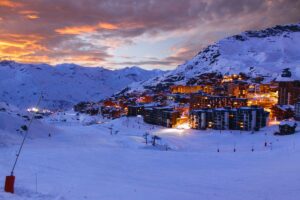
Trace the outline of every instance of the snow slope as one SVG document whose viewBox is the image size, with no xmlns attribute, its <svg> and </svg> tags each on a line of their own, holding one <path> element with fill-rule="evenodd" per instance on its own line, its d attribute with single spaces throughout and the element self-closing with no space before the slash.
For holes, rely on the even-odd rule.
<svg viewBox="0 0 300 200">
<path fill-rule="evenodd" d="M 267 82 L 277 77 L 284 68 L 290 68 L 296 79 L 300 79 L 300 24 L 292 24 L 290 25 L 284 25 L 257 31 L 249 31 L 233 36 L 224 39 L 209 46 L 197 54 L 195 57 L 162 76 L 153 78 L 150 80 L 143 83 L 143 87 L 139 84 L 133 84 L 131 87 L 132 90 L 143 90 L 144 87 L 151 87 L 160 84 L 164 85 L 169 84 L 179 85 L 188 83 L 192 79 L 204 73 L 211 72 L 219 72 L 223 74 L 238 74 L 241 72 L 248 74 L 250 77 L 265 76 L 265 81 Z"/>
<path fill-rule="evenodd" d="M 127 86 L 129 84 L 135 82 L 149 79 L 154 76 L 158 76 L 164 72 L 157 70 L 148 71 L 137 67 L 126 68 L 118 70 L 109 70 L 104 68 L 98 67 L 93 68 L 80 66 L 72 64 L 64 64 L 53 66 L 45 64 L 23 64 L 10 61 L 2 61 L 0 64 L 0 101 L 7 102 L 21 108 L 26 108 L 35 105 L 41 92 L 43 92 L 45 98 L 42 103 L 42 107 L 51 108 L 67 108 L 80 101 L 98 101 L 103 98 L 111 95 Z"/>
<path fill-rule="evenodd" d="M 126 200 L 146 200 L 150 199 L 179 200 L 209 199 L 214 200 L 222 199 L 239 200 L 264 200 L 268 199 L 277 200 L 298 200 L 299 192 L 300 142 L 300 137 L 299 133 L 285 137 L 273 136 L 275 127 L 267 127 L 256 134 L 224 131 L 205 131 L 169 129 L 144 124 L 140 118 L 123 118 L 88 126 L 75 122 L 73 113 L 65 113 L 64 118 L 68 121 L 64 122 L 57 121 L 57 115 L 43 121 L 43 123 L 51 124 L 60 130 L 60 134 L 55 134 L 50 138 L 37 138 L 27 141 L 23 154 L 15 172 L 16 176 L 16 194 L 12 195 L 3 193 L 0 184 L 0 199 L 25 200 L 38 200 L 43 199 L 50 200 L 96 200 L 100 199 L 113 200 L 119 199 Z M 16 147 L 13 145 L 0 149 L 0 179 L 8 174 L 12 163 Z M 173 150 L 165 151 L 161 148 L 154 148 L 150 145 L 146 145 L 142 136 L 146 131 L 158 135 L 162 138 L 160 145 L 168 144 Z M 272 146 L 264 147 L 265 139 L 268 143 L 272 142 Z M 109 127 L 113 127 L 113 135 L 110 135 Z M 233 152 L 234 145 L 238 151 Z M 36 176 L 38 185 L 36 193 Z M 250 151 L 253 146 L 254 152 Z M 221 149 L 219 154 L 217 148 Z"/>
<path fill-rule="evenodd" d="M 23 111 L 20 111 L 16 108 L 15 107 L 5 103 L 1 102 L 0 103 L 0 148 L 4 146 L 8 146 L 12 144 L 18 144 L 20 140 L 21 139 L 22 139 L 25 133 L 20 127 L 25 125 L 28 126 L 30 118 L 32 117 L 32 113 L 27 112 Z M 29 138 L 30 139 L 48 137 L 48 134 L 52 132 L 57 132 L 57 130 L 53 126 L 46 124 L 43 123 L 38 120 L 34 120 L 31 126 Z"/>
</svg>

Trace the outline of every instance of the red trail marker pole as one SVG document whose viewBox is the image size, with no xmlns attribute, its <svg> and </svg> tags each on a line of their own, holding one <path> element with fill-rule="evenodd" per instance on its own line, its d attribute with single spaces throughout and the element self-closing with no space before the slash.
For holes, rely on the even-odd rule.
<svg viewBox="0 0 300 200">
<path fill-rule="evenodd" d="M 14 193 L 14 188 L 15 176 L 11 175 L 10 176 L 6 176 L 5 185 L 5 192 L 12 193 Z"/>
<path fill-rule="evenodd" d="M 6 176 L 5 183 L 4 191 L 10 193 L 14 193 L 14 184 L 15 180 L 14 171 L 15 168 L 19 157 L 21 152 L 26 139 L 28 135 L 29 129 L 34 119 L 34 114 L 33 114 L 29 122 L 28 127 L 24 136 L 22 142 L 20 146 L 17 155 L 16 153 L 16 158 L 11 171 L 11 175 L 10 176 Z M 43 95 L 41 94 L 36 105 L 36 107 L 38 107 L 43 97 Z"/>
</svg>

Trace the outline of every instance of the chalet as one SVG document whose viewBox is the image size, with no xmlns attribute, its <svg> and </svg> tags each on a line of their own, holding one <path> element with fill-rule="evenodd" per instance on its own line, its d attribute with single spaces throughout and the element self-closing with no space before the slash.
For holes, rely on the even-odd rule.
<svg viewBox="0 0 300 200">
<path fill-rule="evenodd" d="M 275 105 L 271 108 L 272 116 L 272 117 L 276 119 L 277 120 L 284 120 L 294 118 L 295 114 L 294 110 L 294 106 L 292 105 Z"/>
<path fill-rule="evenodd" d="M 281 121 L 279 125 L 279 132 L 274 133 L 277 135 L 287 135 L 294 134 L 296 130 L 297 124 L 295 121 L 285 120 L 286 121 Z"/>
</svg>

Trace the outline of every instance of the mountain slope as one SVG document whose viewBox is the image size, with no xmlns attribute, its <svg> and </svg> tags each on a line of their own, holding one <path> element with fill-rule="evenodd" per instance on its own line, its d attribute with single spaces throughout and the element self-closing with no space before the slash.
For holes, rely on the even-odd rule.
<svg viewBox="0 0 300 200">
<path fill-rule="evenodd" d="M 165 85 L 194 84 L 198 76 L 204 73 L 213 72 L 218 72 L 224 74 L 237 74 L 241 72 L 245 73 L 251 77 L 261 76 L 261 75 L 265 77 L 265 83 L 275 78 L 280 74 L 282 69 L 286 68 L 290 68 L 296 78 L 300 78 L 300 24 L 292 24 L 294 25 L 277 26 L 275 27 L 257 31 L 249 31 L 230 37 L 224 39 L 214 44 L 209 46 L 197 54 L 194 58 L 179 66 L 174 70 L 167 73 L 160 77 L 156 77 L 143 83 L 143 87 L 135 84 L 131 86 L 131 90 L 143 90 L 143 88 L 153 88 L 159 85 Z"/>
<path fill-rule="evenodd" d="M 11 105 L 1 102 L 0 103 L 0 148 L 14 144 L 20 144 L 21 139 L 23 138 L 25 133 L 22 129 L 24 125 L 28 126 L 30 118 L 33 117 L 31 113 L 21 111 L 17 108 Z M 39 120 L 34 120 L 31 127 L 30 132 L 28 136 L 29 139 L 38 138 L 43 138 L 48 137 L 48 134 L 54 132 L 58 134 L 59 130 L 48 124 L 44 124 Z"/>
<path fill-rule="evenodd" d="M 21 108 L 26 108 L 35 105 L 41 92 L 43 92 L 44 98 L 42 102 L 42 107 L 49 108 L 67 108 L 80 101 L 97 101 L 102 98 L 107 97 L 120 90 L 134 82 L 146 80 L 162 74 L 163 72 L 159 70 L 148 71 L 137 67 L 126 68 L 118 70 L 110 70 L 98 67 L 94 68 L 83 67 L 72 64 L 64 64 L 53 66 L 45 64 L 23 64 L 10 61 L 2 61 L 0 64 L 0 101 L 7 102 Z"/>
</svg>

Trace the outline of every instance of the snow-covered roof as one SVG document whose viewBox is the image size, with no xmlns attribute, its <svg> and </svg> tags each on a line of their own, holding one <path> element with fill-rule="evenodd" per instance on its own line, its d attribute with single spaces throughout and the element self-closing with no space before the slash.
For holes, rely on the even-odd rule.
<svg viewBox="0 0 300 200">
<path fill-rule="evenodd" d="M 169 106 L 166 106 L 162 107 L 155 107 L 155 109 L 173 109 L 173 107 Z"/>
<path fill-rule="evenodd" d="M 289 77 L 282 77 L 281 75 L 277 77 L 275 81 L 280 82 L 292 82 L 295 80 L 293 78 Z"/>
<path fill-rule="evenodd" d="M 281 125 L 286 125 L 293 126 L 297 124 L 295 121 L 291 120 L 283 120 L 285 121 L 281 121 L 280 124 Z"/>
<path fill-rule="evenodd" d="M 286 111 L 288 109 L 294 110 L 294 106 L 292 105 L 277 105 L 275 106 L 282 110 Z"/>
<path fill-rule="evenodd" d="M 249 110 L 254 108 L 252 107 L 241 107 L 239 109 Z"/>
<path fill-rule="evenodd" d="M 224 111 L 229 109 L 221 108 L 216 108 L 213 110 L 220 111 Z"/>
<path fill-rule="evenodd" d="M 158 106 L 160 104 L 156 102 L 153 102 L 151 103 L 144 104 L 144 107 L 151 107 Z"/>
</svg>

